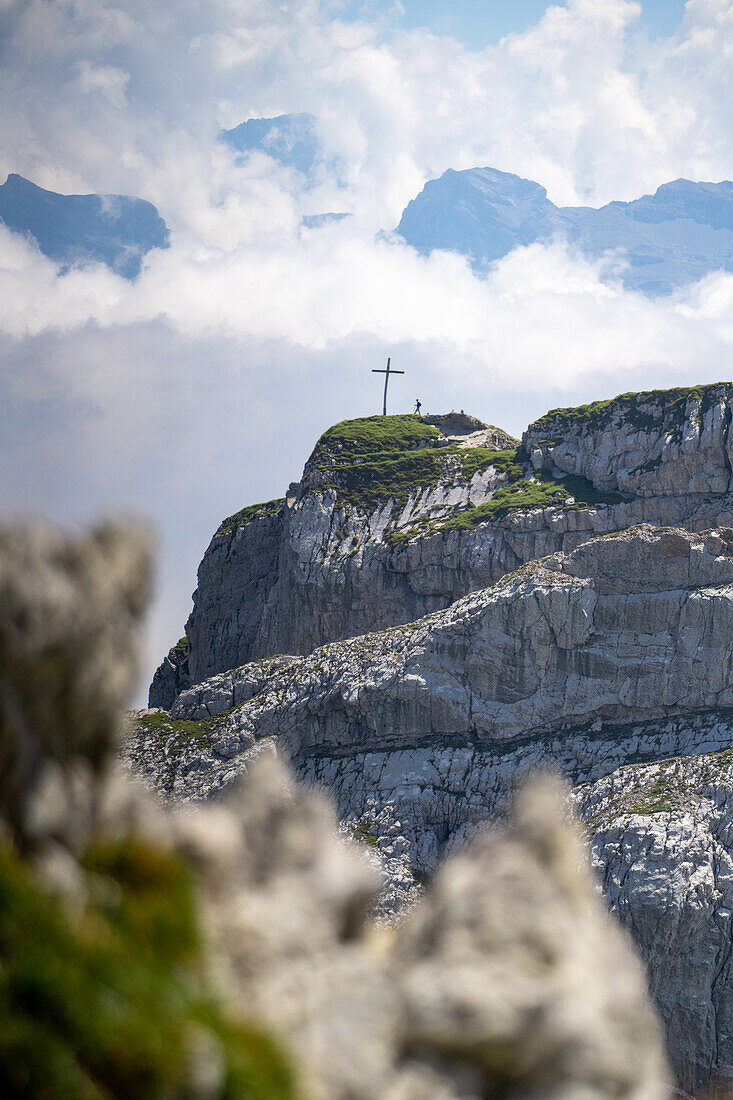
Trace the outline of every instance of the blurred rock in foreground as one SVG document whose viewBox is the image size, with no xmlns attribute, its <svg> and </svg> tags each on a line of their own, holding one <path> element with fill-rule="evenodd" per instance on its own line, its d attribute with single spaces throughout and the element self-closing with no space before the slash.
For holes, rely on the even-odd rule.
<svg viewBox="0 0 733 1100">
<path fill-rule="evenodd" d="M 114 749 L 119 710 L 132 679 L 136 629 L 145 601 L 149 552 L 139 531 L 113 526 L 74 542 L 38 528 L 0 532 L 0 792 L 4 827 L 0 844 L 0 1089 L 3 1095 L 31 1097 L 331 1098 L 405 1100 L 499 1097 L 545 1100 L 659 1100 L 668 1095 L 660 1039 L 639 966 L 622 931 L 610 921 L 594 891 L 575 828 L 562 818 L 563 790 L 547 779 L 526 786 L 505 832 L 488 833 L 439 871 L 431 888 L 397 929 L 369 923 L 380 880 L 359 848 L 338 835 L 334 811 L 322 797 L 293 784 L 267 748 L 226 802 L 170 814 L 116 768 Z"/>
</svg>

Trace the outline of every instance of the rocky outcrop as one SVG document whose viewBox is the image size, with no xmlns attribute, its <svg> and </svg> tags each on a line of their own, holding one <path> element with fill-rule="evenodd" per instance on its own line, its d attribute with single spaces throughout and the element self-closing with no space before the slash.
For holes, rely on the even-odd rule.
<svg viewBox="0 0 733 1100">
<path fill-rule="evenodd" d="M 19 848 L 33 847 L 39 817 L 47 822 L 68 800 L 83 820 L 91 814 L 90 792 L 94 773 L 99 773 L 116 745 L 120 707 L 126 702 L 138 670 L 138 634 L 150 586 L 151 539 L 143 530 L 110 523 L 76 540 L 42 526 L 0 526 L 0 820 Z"/>
<path fill-rule="evenodd" d="M 320 439 L 299 483 L 292 484 L 284 501 L 246 509 L 222 523 L 201 563 L 193 610 L 187 625 L 190 684 L 196 684 L 218 672 L 278 653 L 307 654 L 327 642 L 407 622 L 449 606 L 467 593 L 486 587 L 530 560 L 572 550 L 590 537 L 644 523 L 685 527 L 694 530 L 733 525 L 733 496 L 729 492 L 730 383 L 704 387 L 625 396 L 583 408 L 550 412 L 527 430 L 520 448 L 505 434 L 461 413 L 429 417 L 378 417 L 336 425 Z M 185 682 L 170 674 L 170 654 L 156 676 L 149 703 L 169 709 Z"/>
<path fill-rule="evenodd" d="M 534 466 L 587 477 L 600 489 L 618 490 L 645 498 L 661 495 L 690 494 L 724 494 L 730 491 L 732 438 L 729 431 L 733 404 L 733 383 L 721 383 L 693 388 L 634 393 L 576 408 L 553 410 L 529 427 L 522 438 Z"/>
<path fill-rule="evenodd" d="M 149 691 L 149 704 L 154 707 L 170 707 L 177 696 L 191 685 L 191 679 L 189 667 L 189 640 L 185 634 L 169 652 L 155 672 Z"/>
<path fill-rule="evenodd" d="M 181 799 L 209 798 L 233 782 L 264 742 L 273 741 L 302 776 L 333 791 L 343 816 L 363 811 L 369 799 L 394 802 L 399 819 L 410 824 L 416 868 L 431 871 L 442 848 L 500 811 L 515 777 L 539 765 L 555 764 L 575 783 L 601 777 L 626 761 L 727 746 L 731 739 L 730 709 L 733 705 L 733 536 L 727 531 L 693 535 L 683 530 L 644 528 L 594 539 L 573 551 L 530 564 L 497 583 L 415 623 L 323 647 L 308 657 L 258 664 L 215 677 L 181 694 L 172 712 L 176 721 L 200 723 L 201 737 L 182 741 L 174 749 L 152 724 L 143 722 L 130 750 L 134 763 L 150 781 Z"/>
<path fill-rule="evenodd" d="M 491 821 L 505 814 L 513 788 L 530 772 L 554 767 L 580 789 L 574 797 L 592 835 L 593 857 L 609 906 L 635 937 L 662 1015 L 678 1080 L 689 1090 L 733 1086 L 730 951 L 731 838 L 728 785 L 717 764 L 733 742 L 733 512 L 729 456 L 733 384 L 630 395 L 578 409 L 553 411 L 526 430 L 521 447 L 493 447 L 506 441 L 460 414 L 437 418 L 381 418 L 339 425 L 324 436 L 281 508 L 282 533 L 259 604 L 238 633 L 238 596 L 224 567 L 216 584 L 200 583 L 189 628 L 215 640 L 204 664 L 163 711 L 141 714 L 125 750 L 131 766 L 172 802 L 220 800 L 264 752 L 289 758 L 299 778 L 332 794 L 344 830 L 360 839 L 384 874 L 382 920 L 413 906 L 420 883 Z M 239 644 L 246 660 L 224 669 Z M 206 556 L 222 553 L 215 540 Z"/>
<path fill-rule="evenodd" d="M 226 802 L 191 813 L 167 813 L 114 764 L 115 735 L 135 660 L 137 627 L 145 599 L 149 567 L 146 538 L 130 529 L 106 528 L 76 542 L 42 530 L 0 532 L 0 760 L 0 896 L 2 900 L 0 1031 L 0 1081 L 6 1097 L 163 1096 L 176 1100 L 467 1100 L 490 1096 L 566 1100 L 665 1100 L 669 1090 L 659 1031 L 644 985 L 643 974 L 626 937 L 604 914 L 583 861 L 578 831 L 561 813 L 562 792 L 549 782 L 536 783 L 519 797 L 510 824 L 448 864 L 399 928 L 374 927 L 368 920 L 380 883 L 358 846 L 339 838 L 332 809 L 318 793 L 293 785 L 281 764 L 265 755 Z M 8 777 L 8 762 L 16 758 L 35 764 Z"/>
<path fill-rule="evenodd" d="M 195 683 L 221 668 L 232 667 L 265 654 L 257 643 L 257 637 L 268 600 L 277 584 L 280 565 L 279 561 L 285 521 L 285 501 L 278 500 L 246 509 L 223 521 L 200 565 L 194 611 L 186 626 L 189 649 L 188 661 L 190 682 Z M 151 705 L 170 705 L 171 700 L 156 699 L 151 696 Z"/>
<path fill-rule="evenodd" d="M 609 907 L 633 937 L 647 968 L 650 988 L 664 1023 L 670 1059 L 683 1085 L 694 1092 L 714 1085 L 723 1090 L 733 1089 L 733 973 L 731 969 L 733 898 L 733 755 L 730 749 L 720 753 L 680 756 L 653 764 L 628 764 L 595 783 L 577 788 L 572 803 L 585 821 L 591 837 L 592 861 Z"/>
</svg>

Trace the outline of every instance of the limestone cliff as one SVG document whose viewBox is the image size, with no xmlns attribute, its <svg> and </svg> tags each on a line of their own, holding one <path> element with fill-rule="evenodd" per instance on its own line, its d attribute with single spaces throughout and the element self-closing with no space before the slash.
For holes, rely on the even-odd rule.
<svg viewBox="0 0 733 1100">
<path fill-rule="evenodd" d="M 642 526 L 620 535 L 595 538 L 570 553 L 550 556 L 411 624 L 328 645 L 307 656 L 271 659 L 215 676 L 179 695 L 172 718 L 200 724 L 199 736 L 182 738 L 172 758 L 170 746 L 143 723 L 134 755 L 139 767 L 157 784 L 183 799 L 209 797 L 232 783 L 265 740 L 274 739 L 302 777 L 319 782 L 335 793 L 342 816 L 363 810 L 367 800 L 390 801 L 413 832 L 415 866 L 431 871 L 443 845 L 498 812 L 516 775 L 540 764 L 556 764 L 575 782 L 598 778 L 631 758 L 651 759 L 707 746 L 724 748 L 730 742 L 733 707 L 733 534 L 727 531 L 701 535 Z"/>
<path fill-rule="evenodd" d="M 729 749 L 718 753 L 676 757 L 658 763 L 628 765 L 576 791 L 573 800 L 590 831 L 592 860 L 608 905 L 632 935 L 647 966 L 650 988 L 667 1031 L 669 1055 L 684 1086 L 696 1091 L 715 1079 L 730 1088 L 733 1077 L 733 975 L 731 968 L 733 897 L 733 754 Z"/>
<path fill-rule="evenodd" d="M 286 499 L 248 510 L 224 522 L 204 557 L 188 629 L 188 670 L 174 652 L 150 696 L 171 711 L 147 711 L 136 723 L 125 752 L 132 767 L 173 802 L 218 799 L 264 750 L 288 757 L 300 778 L 332 793 L 343 828 L 370 840 L 390 879 L 386 908 L 408 901 L 416 887 L 408 871 L 430 876 L 446 856 L 503 811 L 519 778 L 536 768 L 558 768 L 578 789 L 573 799 L 589 830 L 594 861 L 609 908 L 628 926 L 643 956 L 679 1080 L 691 1089 L 733 1085 L 733 976 L 730 971 L 733 864 L 732 789 L 727 752 L 733 742 L 733 497 L 730 454 L 733 383 L 630 395 L 575 409 L 555 409 L 526 430 L 521 445 L 463 417 L 397 417 L 348 422 L 326 432 Z"/>
<path fill-rule="evenodd" d="M 701 529 L 733 523 L 733 499 L 729 494 L 729 431 L 733 386 L 721 385 L 630 395 L 573 410 L 554 410 L 528 428 L 521 447 L 507 435 L 463 414 L 429 417 L 375 417 L 338 424 L 320 438 L 299 482 L 291 485 L 285 499 L 245 509 L 221 523 L 201 563 L 193 610 L 186 627 L 189 649 L 184 668 L 174 647 L 157 673 L 150 692 L 150 705 L 170 708 L 180 689 L 248 661 L 280 653 L 307 654 L 323 643 L 406 622 L 449 606 L 466 593 L 486 587 L 526 562 L 559 551 L 567 552 L 592 536 L 645 522 Z"/>
</svg>

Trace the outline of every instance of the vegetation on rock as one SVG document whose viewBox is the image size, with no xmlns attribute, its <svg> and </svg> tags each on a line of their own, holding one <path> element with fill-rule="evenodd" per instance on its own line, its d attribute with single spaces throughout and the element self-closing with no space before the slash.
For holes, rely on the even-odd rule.
<svg viewBox="0 0 733 1100">
<path fill-rule="evenodd" d="M 291 1070 L 273 1041 L 261 1031 L 232 1021 L 206 993 L 191 883 L 184 863 L 139 840 L 120 839 L 92 844 L 81 861 L 89 903 L 72 919 L 57 899 L 45 891 L 22 860 L 0 845 L 0 1089 L 4 1095 L 53 1100 L 100 1100 L 112 1097 L 146 1100 L 203 1095 L 203 1077 L 210 1080 L 208 1095 L 225 1100 L 285 1100 L 295 1095 Z"/>
<path fill-rule="evenodd" d="M 620 494 L 613 492 L 603 492 L 596 489 L 588 479 L 581 476 L 571 475 L 556 478 L 547 470 L 540 471 L 528 478 L 524 469 L 513 467 L 520 470 L 521 477 L 513 478 L 496 490 L 490 500 L 480 505 L 469 507 L 445 519 L 425 520 L 402 530 L 391 530 L 384 536 L 394 549 L 405 544 L 415 537 L 450 531 L 472 530 L 482 523 L 493 522 L 510 514 L 545 507 L 564 508 L 582 508 L 619 503 L 622 499 Z"/>
<path fill-rule="evenodd" d="M 517 452 L 513 449 L 495 450 L 484 447 L 461 447 L 457 442 L 447 443 L 437 428 L 412 415 L 357 419 L 336 424 L 321 437 L 306 467 L 306 476 L 315 475 L 313 487 L 319 489 L 332 488 L 339 502 L 367 513 L 392 500 L 394 516 L 403 510 L 411 494 L 432 489 L 440 485 L 468 484 L 477 473 L 482 473 L 492 467 L 509 478 L 521 476 L 523 471 L 516 463 Z"/>
<path fill-rule="evenodd" d="M 257 519 L 261 519 L 274 514 L 284 505 L 284 497 L 269 501 L 249 506 L 224 519 L 215 533 L 215 538 L 226 534 L 230 534 L 240 528 Z"/>
<path fill-rule="evenodd" d="M 700 424 L 711 406 L 726 399 L 730 388 L 728 383 L 717 383 L 650 391 L 628 392 L 609 399 L 590 403 L 582 406 L 552 409 L 532 424 L 530 430 L 533 434 L 554 429 L 584 428 L 588 430 L 598 430 L 615 423 L 629 424 L 640 429 L 647 429 L 669 420 L 674 427 L 680 427 L 686 418 L 688 402 L 692 400 L 700 402 L 700 407 L 696 414 L 696 419 Z"/>
</svg>

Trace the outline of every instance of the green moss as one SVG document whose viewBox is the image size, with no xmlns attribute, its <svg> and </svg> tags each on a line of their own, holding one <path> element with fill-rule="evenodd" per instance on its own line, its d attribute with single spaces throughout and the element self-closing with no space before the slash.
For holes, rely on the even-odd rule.
<svg viewBox="0 0 733 1100">
<path fill-rule="evenodd" d="M 362 822 L 354 827 L 353 832 L 353 838 L 358 842 L 364 843 L 373 848 L 377 846 L 378 840 L 378 836 L 370 831 L 372 825 Z"/>
<path fill-rule="evenodd" d="M 231 533 L 253 521 L 277 513 L 284 503 L 284 498 L 279 498 L 268 502 L 252 505 L 245 508 L 223 520 L 216 532 L 214 538 Z"/>
<path fill-rule="evenodd" d="M 69 919 L 62 904 L 38 885 L 29 869 L 14 855 L 0 846 L 0 1088 L 4 1095 L 51 1100 L 165 1099 L 186 1096 L 197 1048 L 216 1051 L 221 1063 L 221 1088 L 213 1094 L 224 1100 L 283 1100 L 296 1096 L 291 1070 L 272 1040 L 258 1029 L 229 1019 L 206 993 L 191 883 L 183 862 L 130 839 L 94 846 L 83 859 L 89 896 L 100 898 Z"/>
</svg>

